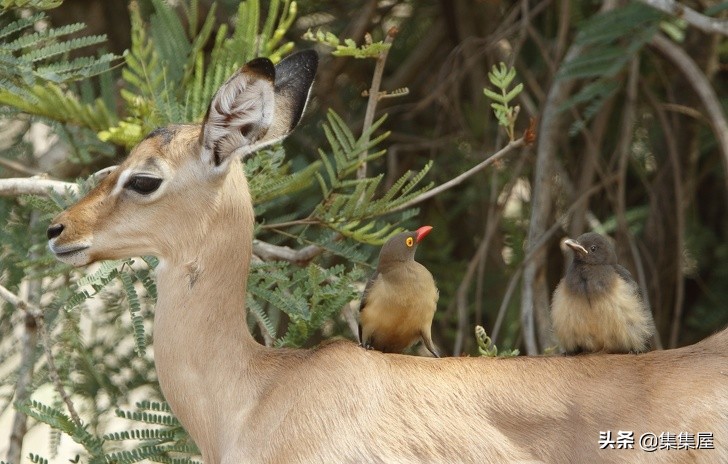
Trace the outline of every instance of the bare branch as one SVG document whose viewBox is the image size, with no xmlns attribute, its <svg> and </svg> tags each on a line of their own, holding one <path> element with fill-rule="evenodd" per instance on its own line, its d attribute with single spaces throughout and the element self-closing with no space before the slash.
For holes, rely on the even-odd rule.
<svg viewBox="0 0 728 464">
<path fill-rule="evenodd" d="M 37 307 L 24 300 L 11 292 L 0 284 L 0 297 L 17 308 L 26 312 L 28 316 L 33 318 L 38 327 L 47 359 L 49 375 L 57 391 L 66 405 L 72 419 L 77 426 L 83 425 L 80 418 L 67 392 L 60 379 L 51 350 L 51 340 L 44 322 L 43 312 Z"/>
<path fill-rule="evenodd" d="M 635 119 L 640 61 L 638 55 L 630 62 L 627 84 L 626 99 L 623 112 L 621 128 L 616 150 L 618 157 L 618 170 L 619 180 L 617 184 L 617 199 L 616 216 L 618 228 L 627 240 L 633 259 L 638 270 L 638 279 L 648 307 L 650 307 L 648 297 L 646 279 L 637 248 L 627 223 L 626 216 L 626 178 L 631 145 L 633 138 L 633 127 L 635 123 Z"/>
<path fill-rule="evenodd" d="M 313 259 L 323 253 L 324 249 L 316 245 L 309 245 L 301 249 L 296 250 L 286 246 L 280 246 L 271 244 L 258 240 L 253 240 L 253 253 L 264 261 L 279 260 L 286 261 L 303 266 L 307 264 Z"/>
<path fill-rule="evenodd" d="M 78 194 L 78 184 L 71 182 L 66 182 L 47 178 L 45 174 L 37 176 L 22 178 L 12 178 L 0 179 L 0 196 L 38 195 L 43 196 L 49 195 L 52 190 L 55 194 L 64 195 L 67 193 Z M 118 166 L 114 165 L 103 168 L 89 176 L 89 180 L 99 181 L 105 177 Z"/>
<path fill-rule="evenodd" d="M 0 166 L 4 167 L 7 169 L 14 171 L 18 173 L 23 174 L 30 176 L 40 175 L 42 173 L 32 168 L 28 167 L 23 164 L 13 160 L 0 157 Z"/>
<path fill-rule="evenodd" d="M 67 182 L 36 177 L 28 178 L 16 178 L 0 179 L 0 196 L 38 195 L 47 196 L 51 191 L 61 195 L 71 192 L 77 192 L 78 188 L 76 184 Z"/>
<path fill-rule="evenodd" d="M 675 233 L 677 245 L 675 250 L 676 256 L 675 276 L 676 284 L 673 317 L 669 339 L 667 346 L 674 349 L 677 345 L 685 293 L 685 281 L 683 273 L 682 256 L 685 240 L 685 206 L 684 201 L 685 195 L 682 183 L 680 156 L 672 126 L 669 121 L 665 110 L 660 105 L 655 95 L 646 87 L 645 95 L 654 110 L 662 129 L 669 159 L 673 169 L 672 175 L 674 194 L 677 200 L 675 206 Z M 657 344 L 661 346 L 658 330 Z"/>
<path fill-rule="evenodd" d="M 707 113 L 710 124 L 723 156 L 724 171 L 728 172 L 728 124 L 720 104 L 720 100 L 706 75 L 697 65 L 687 52 L 665 37 L 658 34 L 652 40 L 650 44 L 676 66 L 686 77 L 687 82 L 691 84 L 698 97 L 701 101 Z M 728 187 L 728 178 L 726 181 Z"/>
<path fill-rule="evenodd" d="M 560 134 L 561 117 L 557 107 L 564 100 L 575 83 L 571 81 L 556 80 L 550 88 L 542 114 L 542 121 L 539 133 L 536 164 L 533 183 L 530 224 L 527 238 L 528 242 L 528 253 L 534 253 L 534 258 L 524 267 L 521 307 L 521 324 L 527 355 L 534 355 L 539 352 L 536 334 L 535 313 L 548 306 L 548 293 L 546 287 L 544 268 L 546 255 L 545 249 L 536 245 L 545 232 L 551 216 L 552 203 L 551 194 L 551 180 L 556 152 L 557 140 Z M 564 63 L 581 54 L 581 45 L 572 45 L 565 57 Z"/>
<path fill-rule="evenodd" d="M 437 195 L 442 192 L 454 187 L 460 184 L 467 179 L 478 172 L 500 160 L 518 148 L 526 147 L 526 142 L 524 136 L 509 143 L 503 148 L 472 168 L 456 177 L 430 190 L 389 211 L 392 212 L 397 212 L 411 207 Z"/>
<path fill-rule="evenodd" d="M 21 355 L 20 364 L 17 373 L 17 379 L 15 387 L 15 403 L 24 403 L 30 398 L 32 381 L 35 364 L 37 357 L 37 344 L 38 336 L 36 319 L 26 312 L 25 314 L 23 331 L 20 336 L 21 348 Z M 25 435 L 27 431 L 27 415 L 21 411 L 16 409 L 11 430 L 6 458 L 9 463 L 21 463 L 22 448 Z"/>
<path fill-rule="evenodd" d="M 715 33 L 728 36 L 728 21 L 709 17 L 698 12 L 690 8 L 675 0 L 637 0 L 642 3 L 677 18 L 682 19 L 692 26 L 706 33 L 710 34 Z"/>
<path fill-rule="evenodd" d="M 0 284 L 0 298 L 4 300 L 12 305 L 18 309 L 22 310 L 30 315 L 35 318 L 42 318 L 42 312 L 37 308 L 11 292 L 6 288 Z"/>
<path fill-rule="evenodd" d="M 368 91 L 368 100 L 362 129 L 362 133 L 366 132 L 372 126 L 377 104 L 381 97 L 380 92 L 380 88 L 383 74 L 390 47 L 386 47 L 378 56 L 375 67 L 371 87 Z M 357 170 L 357 178 L 361 179 L 366 177 L 367 163 L 364 161 L 369 153 L 363 151 L 360 155 L 361 164 Z M 392 43 L 398 32 L 397 27 L 392 27 L 387 33 L 384 43 L 391 46 Z"/>
<path fill-rule="evenodd" d="M 509 182 L 500 190 L 503 200 L 498 202 L 499 194 L 492 193 L 493 201 L 489 204 L 483 239 L 468 266 L 465 275 L 456 292 L 456 307 L 458 315 L 458 326 L 453 351 L 453 356 L 458 356 L 463 352 L 465 334 L 468 330 L 467 295 L 473 278 L 478 266 L 484 263 L 488 254 L 490 245 L 503 215 L 507 203 L 520 177 L 526 158 L 525 152 L 520 158 L 518 165 L 513 171 Z M 493 182 L 494 191 L 496 186 Z"/>
</svg>

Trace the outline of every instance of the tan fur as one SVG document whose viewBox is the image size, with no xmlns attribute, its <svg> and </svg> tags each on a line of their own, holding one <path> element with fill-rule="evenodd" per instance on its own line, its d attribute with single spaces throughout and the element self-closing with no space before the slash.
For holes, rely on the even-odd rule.
<svg viewBox="0 0 728 464">
<path fill-rule="evenodd" d="M 580 348 L 588 352 L 604 351 L 609 353 L 642 352 L 648 350 L 648 342 L 654 331 L 654 326 L 651 316 L 641 306 L 635 305 L 635 293 L 624 280 L 615 276 L 613 285 L 617 286 L 602 296 L 593 296 L 589 299 L 572 293 L 563 279 L 554 292 L 552 303 L 552 316 L 554 333 L 561 347 L 568 352 L 573 352 Z"/>
<path fill-rule="evenodd" d="M 419 263 L 412 261 L 402 264 L 394 270 L 389 271 L 386 279 L 380 273 L 368 293 L 366 306 L 360 314 L 360 322 L 362 326 L 362 340 L 373 340 L 373 347 L 379 350 L 389 352 L 401 352 L 423 337 L 431 345 L 431 327 L 438 299 L 438 292 L 432 275 Z M 413 279 L 412 274 L 418 276 Z"/>
<path fill-rule="evenodd" d="M 272 349 L 259 346 L 247 330 L 244 313 L 245 287 L 250 263 L 254 217 L 246 180 L 238 163 L 230 163 L 229 172 L 215 176 L 200 159 L 199 126 L 183 126 L 168 145 L 153 139 L 143 141 L 122 165 L 85 198 L 53 220 L 67 229 L 50 245 L 60 252 L 81 243 L 90 247 L 64 259 L 77 264 L 151 253 L 161 257 L 157 272 L 158 296 L 153 333 L 156 369 L 165 398 L 198 445 L 206 463 L 505 463 L 512 462 L 575 463 L 598 462 L 662 463 L 728 463 L 728 332 L 724 331 L 692 347 L 634 355 L 589 355 L 573 357 L 463 358 L 434 359 L 367 351 L 349 342 L 335 342 L 313 350 Z M 666 450 L 649 453 L 638 450 L 598 450 L 599 431 L 630 430 L 638 437 L 645 432 L 713 432 L 716 450 Z M 117 177 L 152 158 L 168 171 L 161 194 L 142 200 L 115 190 Z"/>
</svg>

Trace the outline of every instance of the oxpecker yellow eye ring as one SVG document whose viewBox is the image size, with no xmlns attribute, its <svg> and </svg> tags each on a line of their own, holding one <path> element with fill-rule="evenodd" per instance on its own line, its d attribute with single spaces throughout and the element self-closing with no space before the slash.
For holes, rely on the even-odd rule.
<svg viewBox="0 0 728 464">
<path fill-rule="evenodd" d="M 412 247 L 414 243 L 414 239 L 411 237 L 407 237 L 406 241 L 405 242 L 408 247 Z"/>
</svg>

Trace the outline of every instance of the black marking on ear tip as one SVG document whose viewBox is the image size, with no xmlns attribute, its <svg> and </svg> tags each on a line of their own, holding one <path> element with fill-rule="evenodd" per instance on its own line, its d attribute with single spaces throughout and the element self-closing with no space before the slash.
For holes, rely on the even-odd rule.
<svg viewBox="0 0 728 464">
<path fill-rule="evenodd" d="M 313 50 L 305 50 L 288 56 L 276 65 L 276 89 L 281 89 L 293 86 L 301 86 L 310 87 L 314 79 L 318 65 L 318 54 Z"/>
<path fill-rule="evenodd" d="M 301 118 L 307 103 L 311 87 L 317 70 L 318 62 L 318 54 L 313 50 L 304 50 L 291 55 L 282 60 L 276 67 L 276 73 L 275 90 L 278 95 L 291 98 L 289 102 L 290 120 L 289 131 L 297 126 Z"/>
<path fill-rule="evenodd" d="M 311 71 L 315 72 L 317 68 L 319 59 L 318 55 L 316 51 L 312 49 L 308 49 L 296 53 L 289 56 L 287 59 L 294 59 L 301 62 L 302 65 L 306 67 L 309 72 Z"/>
<path fill-rule="evenodd" d="M 252 72 L 270 80 L 271 81 L 275 81 L 276 69 L 272 62 L 267 58 L 259 57 L 261 58 L 256 58 L 250 61 L 244 65 L 243 69 L 248 72 Z"/>
</svg>

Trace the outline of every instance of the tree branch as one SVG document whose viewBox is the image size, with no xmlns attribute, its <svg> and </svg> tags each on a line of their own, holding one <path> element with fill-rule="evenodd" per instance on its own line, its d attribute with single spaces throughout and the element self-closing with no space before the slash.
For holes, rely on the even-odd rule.
<svg viewBox="0 0 728 464">
<path fill-rule="evenodd" d="M 542 246 L 536 246 L 546 230 L 551 214 L 552 201 L 551 196 L 551 179 L 556 151 L 557 140 L 560 135 L 561 116 L 558 108 L 561 102 L 565 100 L 574 85 L 574 81 L 556 80 L 550 89 L 544 106 L 539 134 L 532 192 L 530 225 L 527 237 L 527 253 L 534 253 L 534 258 L 524 267 L 521 306 L 521 324 L 527 355 L 536 355 L 539 351 L 536 333 L 536 311 L 543 311 L 548 305 L 548 296 L 546 287 L 544 270 L 546 253 Z M 573 44 L 564 58 L 565 63 L 581 54 L 582 46 Z"/>
<path fill-rule="evenodd" d="M 25 312 L 27 316 L 32 317 L 37 325 L 40 333 L 48 365 L 49 376 L 59 394 L 66 405 L 70 415 L 75 425 L 80 427 L 82 423 L 74 405 L 60 379 L 51 350 L 51 341 L 46 327 L 44 323 L 44 317 L 43 313 L 40 309 L 19 297 L 8 290 L 5 286 L 0 285 L 0 297 L 17 308 Z"/>
<path fill-rule="evenodd" d="M 516 149 L 521 148 L 527 145 L 525 137 L 523 137 L 508 143 L 506 146 L 469 170 L 446 182 L 432 189 L 389 211 L 390 212 L 397 212 L 411 207 L 426 200 L 435 196 L 440 193 L 456 186 L 483 169 L 497 162 Z"/>
<path fill-rule="evenodd" d="M 323 253 L 324 249 L 316 245 L 309 245 L 301 249 L 296 250 L 286 246 L 280 246 L 267 243 L 256 239 L 253 242 L 253 253 L 264 261 L 279 260 L 285 261 L 304 266 L 316 257 Z"/>
<path fill-rule="evenodd" d="M 4 167 L 7 169 L 14 171 L 18 173 L 23 174 L 30 176 L 40 175 L 42 173 L 32 168 L 26 166 L 16 161 L 0 157 L 0 166 Z"/>
<path fill-rule="evenodd" d="M 384 43 L 390 46 L 385 48 L 379 55 L 376 62 L 371 87 L 368 91 L 368 100 L 362 129 L 362 133 L 367 132 L 372 126 L 377 105 L 381 97 L 380 88 L 384 69 L 388 55 L 392 43 L 398 32 L 397 27 L 391 27 L 387 33 Z M 357 179 L 361 179 L 366 177 L 367 165 L 366 160 L 368 153 L 365 151 L 360 154 L 360 159 L 362 162 L 357 170 Z"/>
<path fill-rule="evenodd" d="M 728 21 L 712 18 L 702 14 L 690 8 L 675 0 L 637 0 L 642 3 L 679 19 L 682 19 L 692 26 L 706 33 L 710 34 L 715 33 L 728 36 Z"/>
<path fill-rule="evenodd" d="M 69 191 L 74 193 L 78 191 L 77 184 L 37 177 L 31 177 L 29 178 L 14 178 L 0 179 L 0 196 L 38 195 L 44 196 L 48 196 L 51 191 L 57 194 L 63 195 Z"/>
<path fill-rule="evenodd" d="M 685 281 L 683 273 L 682 256 L 685 241 L 684 237 L 685 231 L 685 194 L 683 189 L 679 151 L 674 133 L 674 128 L 670 123 L 663 104 L 662 107 L 654 93 L 650 91 L 648 86 L 644 86 L 644 93 L 655 114 L 661 126 L 669 161 L 673 168 L 672 175 L 674 194 L 676 199 L 675 210 L 676 258 L 675 275 L 676 283 L 673 314 L 669 338 L 666 344 L 670 349 L 677 346 L 680 325 L 682 318 L 682 310 L 685 292 Z M 656 342 L 661 342 L 658 335 Z"/>
<path fill-rule="evenodd" d="M 650 44 L 677 67 L 684 75 L 701 101 L 708 115 L 709 122 L 719 146 L 723 158 L 724 170 L 728 173 L 728 124 L 722 110 L 719 98 L 706 75 L 697 65 L 687 52 L 662 35 L 658 34 L 652 40 Z M 728 177 L 726 177 L 726 186 L 728 189 Z"/>
<path fill-rule="evenodd" d="M 15 403 L 24 403 L 30 398 L 32 381 L 36 357 L 36 351 L 38 335 L 37 332 L 37 325 L 34 318 L 30 315 L 26 313 L 24 319 L 24 330 L 20 337 L 21 341 L 21 357 L 15 389 Z M 12 426 L 7 454 L 6 458 L 9 463 L 21 463 L 22 447 L 24 438 L 27 431 L 27 416 L 19 410 L 16 410 Z"/>
</svg>

